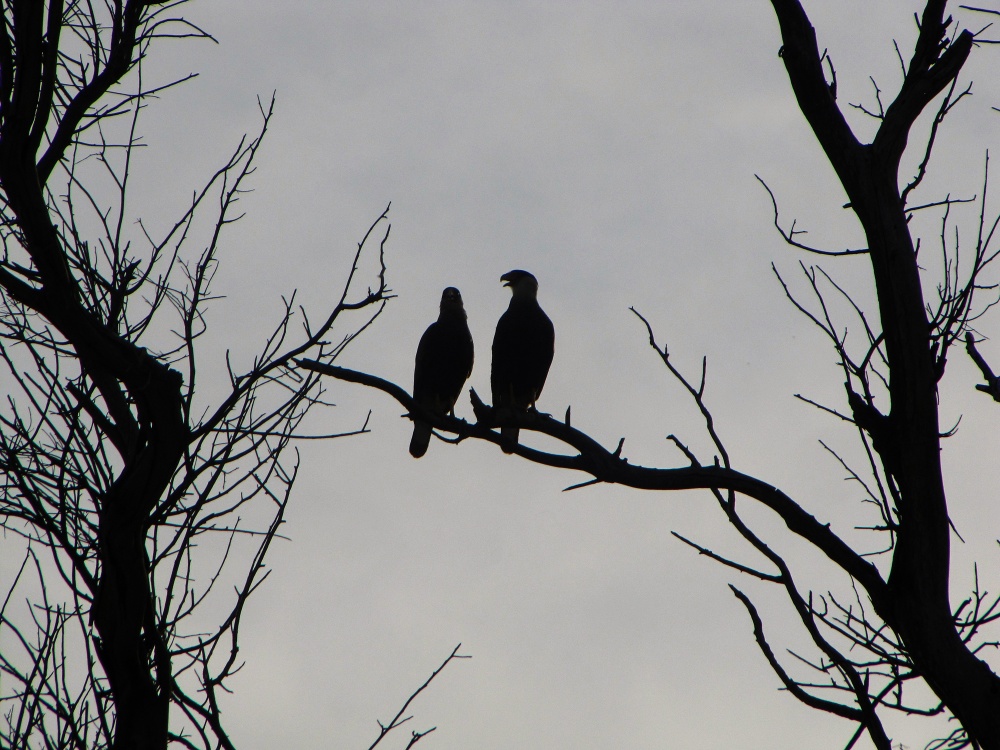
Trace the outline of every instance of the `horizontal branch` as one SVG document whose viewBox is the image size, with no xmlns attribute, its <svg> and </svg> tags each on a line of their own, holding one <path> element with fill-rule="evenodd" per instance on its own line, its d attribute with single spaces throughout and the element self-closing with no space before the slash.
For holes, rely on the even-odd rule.
<svg viewBox="0 0 1000 750">
<path fill-rule="evenodd" d="M 415 401 L 409 393 L 396 384 L 373 375 L 307 359 L 297 359 L 296 364 L 301 368 L 383 391 L 407 409 L 409 418 L 418 417 L 436 429 L 456 435 L 459 441 L 470 438 L 491 442 L 535 463 L 587 473 L 600 482 L 656 491 L 699 489 L 731 490 L 755 499 L 779 515 L 790 530 L 811 543 L 864 587 L 878 608 L 887 600 L 886 585 L 874 565 L 866 561 L 831 530 L 830 525 L 819 521 L 779 489 L 761 480 L 726 467 L 697 465 L 668 469 L 633 465 L 615 451 L 610 451 L 588 435 L 547 415 L 535 412 L 497 417 L 492 409 L 476 409 L 481 418 L 475 423 L 429 411 Z M 513 426 L 547 435 L 577 450 L 577 455 L 549 453 L 511 442 L 492 429 L 499 426 Z"/>
</svg>

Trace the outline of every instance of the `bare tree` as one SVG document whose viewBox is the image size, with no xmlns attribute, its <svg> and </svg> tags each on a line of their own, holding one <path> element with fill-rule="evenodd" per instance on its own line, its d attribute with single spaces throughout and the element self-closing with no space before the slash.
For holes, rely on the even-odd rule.
<svg viewBox="0 0 1000 750">
<path fill-rule="evenodd" d="M 832 251 L 803 244 L 800 231 L 782 226 L 775 201 L 775 223 L 787 242 L 808 255 L 863 256 L 869 261 L 878 307 L 866 310 L 849 289 L 821 267 L 802 263 L 808 298 L 802 298 L 778 275 L 789 299 L 829 340 L 837 354 L 845 389 L 843 406 L 815 405 L 856 429 L 865 466 L 833 454 L 866 495 L 859 524 L 878 535 L 875 545 L 852 547 L 844 533 L 806 511 L 806 506 L 764 479 L 736 468 L 707 403 L 704 372 L 692 379 L 677 369 L 643 317 L 651 347 L 700 410 L 716 455 L 699 458 L 680 437 L 669 436 L 684 457 L 681 467 L 655 468 L 632 465 L 622 454 L 622 443 L 611 451 L 569 423 L 543 414 L 499 415 L 473 393 L 475 424 L 426 412 L 401 387 L 375 376 L 303 359 L 301 368 L 380 389 L 443 433 L 495 443 L 530 461 L 591 476 L 581 484 L 612 483 L 649 490 L 707 489 L 759 561 L 738 562 L 682 537 L 691 547 L 736 571 L 782 589 L 814 651 L 787 662 L 770 643 L 759 611 L 748 594 L 733 586 L 733 592 L 747 610 L 759 648 L 784 687 L 807 706 L 848 719 L 854 726 L 846 747 L 852 747 L 865 732 L 879 750 L 893 746 L 883 720 L 889 714 L 951 717 L 954 730 L 932 746 L 1000 748 L 1000 680 L 990 666 L 998 641 L 986 633 L 1000 616 L 1000 600 L 979 582 L 955 604 L 950 591 L 950 531 L 936 391 L 954 344 L 963 340 L 988 382 L 979 388 L 998 398 L 997 378 L 976 348 L 974 324 L 997 300 L 995 287 L 984 278 L 997 256 L 996 219 L 988 218 L 987 175 L 983 179 L 975 244 L 959 246 L 950 233 L 954 198 L 937 196 L 918 204 L 914 198 L 923 182 L 941 123 L 971 89 L 958 82 L 961 70 L 982 32 L 959 30 L 945 14 L 946 0 L 929 0 L 916 20 L 919 31 L 908 63 L 900 51 L 901 81 L 893 100 L 884 106 L 877 86 L 874 105 L 855 105 L 877 122 L 873 140 L 860 142 L 839 104 L 835 68 L 798 0 L 771 0 L 781 30 L 781 57 L 798 104 L 837 176 L 867 240 L 866 248 Z M 777 513 L 789 532 L 807 543 L 849 577 L 847 593 L 808 590 L 797 580 L 791 562 L 776 551 L 775 541 L 753 527 L 741 495 Z M 916 211 L 939 212 L 940 242 L 941 264 L 918 265 L 919 240 L 911 221 Z M 506 443 L 494 428 L 509 424 L 548 435 L 570 448 L 565 454 Z M 901 160 L 925 110 L 930 116 L 918 142 L 914 174 L 901 177 Z M 938 290 L 927 300 L 925 288 Z"/>
<path fill-rule="evenodd" d="M 182 14 L 184 1 L 112 0 L 99 3 L 3 0 L 0 40 L 0 351 L 0 529 L 23 545 L 24 560 L 0 599 L 0 632 L 6 645 L 0 657 L 0 747 L 118 748 L 233 747 L 221 722 L 220 695 L 241 665 L 238 630 L 248 598 L 266 577 L 265 558 L 281 524 L 299 464 L 293 440 L 339 436 L 307 434 L 303 421 L 311 408 L 325 405 L 320 377 L 290 365 L 303 355 L 328 365 L 370 324 L 390 297 L 382 253 L 389 231 L 385 212 L 343 258 L 345 278 L 327 309 L 308 311 L 289 296 L 272 329 L 262 331 L 256 356 L 233 356 L 202 345 L 225 228 L 236 221 L 275 103 L 261 103 L 259 130 L 239 143 L 173 222 L 147 221 L 131 213 L 130 180 L 138 152 L 140 115 L 155 97 L 180 80 L 148 84 L 142 64 L 153 49 L 174 40 L 212 38 Z M 366 431 L 363 423 L 342 434 Z"/>
</svg>

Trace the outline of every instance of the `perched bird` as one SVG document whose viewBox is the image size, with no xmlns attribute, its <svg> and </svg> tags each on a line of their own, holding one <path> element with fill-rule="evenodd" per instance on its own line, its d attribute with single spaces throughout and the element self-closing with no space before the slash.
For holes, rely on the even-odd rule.
<svg viewBox="0 0 1000 750">
<path fill-rule="evenodd" d="M 521 270 L 512 270 L 500 278 L 513 293 L 508 309 L 498 322 L 493 343 L 491 380 L 493 404 L 499 413 L 524 412 L 534 407 L 542 389 L 554 355 L 554 326 L 537 302 L 538 281 L 531 273 Z M 517 427 L 501 427 L 501 433 L 516 444 L 519 431 Z"/>
<path fill-rule="evenodd" d="M 415 357 L 413 397 L 420 404 L 433 411 L 443 415 L 454 414 L 454 407 L 463 385 L 470 375 L 473 367 L 474 348 L 461 295 L 457 288 L 449 287 L 443 290 L 438 320 L 428 327 L 420 339 Z M 413 430 L 409 448 L 411 455 L 418 458 L 424 455 L 429 445 L 432 429 L 429 423 L 414 419 Z"/>
</svg>

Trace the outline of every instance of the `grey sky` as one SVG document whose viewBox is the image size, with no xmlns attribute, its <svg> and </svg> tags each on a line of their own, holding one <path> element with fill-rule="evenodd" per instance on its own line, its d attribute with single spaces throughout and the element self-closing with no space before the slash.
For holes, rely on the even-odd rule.
<svg viewBox="0 0 1000 750">
<path fill-rule="evenodd" d="M 624 435 L 626 454 L 637 463 L 672 467 L 685 461 L 664 439 L 676 432 L 707 460 L 711 454 L 696 412 L 651 351 L 630 304 L 647 316 L 682 368 L 694 378 L 704 354 L 709 360 L 709 400 L 737 467 L 774 482 L 851 539 L 862 539 L 860 495 L 816 441 L 822 436 L 851 456 L 853 434 L 793 398 L 795 393 L 839 405 L 843 387 L 830 348 L 783 297 L 769 264 L 797 283 L 797 256 L 773 232 L 770 202 L 754 173 L 773 186 L 785 219 L 798 218 L 813 243 L 837 249 L 863 242 L 830 170 L 795 106 L 779 57 L 777 26 L 768 2 L 397 3 L 195 3 L 188 14 L 221 44 L 162 44 L 145 73 L 155 79 L 196 70 L 200 77 L 150 107 L 140 175 L 155 175 L 136 192 L 136 209 L 165 221 L 256 121 L 256 99 L 277 91 L 277 111 L 241 221 L 228 235 L 216 287 L 228 297 L 212 309 L 213 342 L 248 358 L 280 311 L 279 293 L 299 288 L 302 302 L 318 308 L 342 283 L 355 244 L 390 200 L 389 279 L 398 298 L 341 362 L 410 386 L 413 351 L 447 284 L 462 289 L 478 353 L 471 386 L 487 394 L 492 331 L 509 298 L 498 277 L 512 268 L 528 268 L 540 279 L 540 300 L 556 327 L 556 356 L 540 407 L 560 415 L 572 404 L 574 423 L 610 446 Z M 745 560 L 755 560 L 732 536 L 708 493 L 657 495 L 604 487 L 561 493 L 581 478 L 530 465 L 487 445 L 433 443 L 420 462 L 406 454 L 410 426 L 397 405 L 378 392 L 331 381 L 322 430 L 351 430 L 372 410 L 371 435 L 302 447 L 303 467 L 284 531 L 291 539 L 271 549 L 272 574 L 245 615 L 242 653 L 247 663 L 224 707 L 239 748 L 365 748 L 402 701 L 460 641 L 472 660 L 453 664 L 412 708 L 411 729 L 439 728 L 421 748 L 791 748 L 843 746 L 853 728 L 804 708 L 783 692 L 755 646 L 746 613 L 725 585 L 733 580 L 754 596 L 778 645 L 803 646 L 781 597 L 694 554 L 670 536 L 671 529 Z M 977 489 L 997 484 L 994 456 L 976 448 L 995 433 L 997 416 L 974 390 L 975 370 L 956 353 L 942 397 L 943 424 L 964 416 L 959 436 L 946 444 L 953 515 L 968 544 L 955 550 L 956 601 L 971 579 L 971 558 L 995 571 L 997 510 Z M 916 2 L 805 4 L 836 64 L 841 101 L 873 103 L 870 73 L 890 98 L 899 79 L 893 37 L 908 55 Z M 984 150 L 997 142 L 996 50 L 978 49 L 968 70 L 978 87 L 949 123 L 925 199 L 979 192 Z M 818 581 L 827 568 L 760 513 L 761 528 L 802 565 L 802 579 Z M 837 259 L 822 265 L 865 296 L 865 260 Z M 895 734 L 910 747 L 929 739 L 917 724 Z"/>
</svg>

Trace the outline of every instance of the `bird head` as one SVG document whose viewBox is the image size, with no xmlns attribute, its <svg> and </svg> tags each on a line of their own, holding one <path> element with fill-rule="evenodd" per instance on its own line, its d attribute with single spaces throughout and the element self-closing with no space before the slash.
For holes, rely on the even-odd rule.
<svg viewBox="0 0 1000 750">
<path fill-rule="evenodd" d="M 511 288 L 512 294 L 516 297 L 535 297 L 538 289 L 538 280 L 530 273 L 523 270 L 512 270 L 501 276 L 501 281 L 504 282 L 503 286 Z"/>
<path fill-rule="evenodd" d="M 460 312 L 464 315 L 464 306 L 460 291 L 454 287 L 448 287 L 443 290 L 440 306 L 441 313 Z"/>
</svg>

